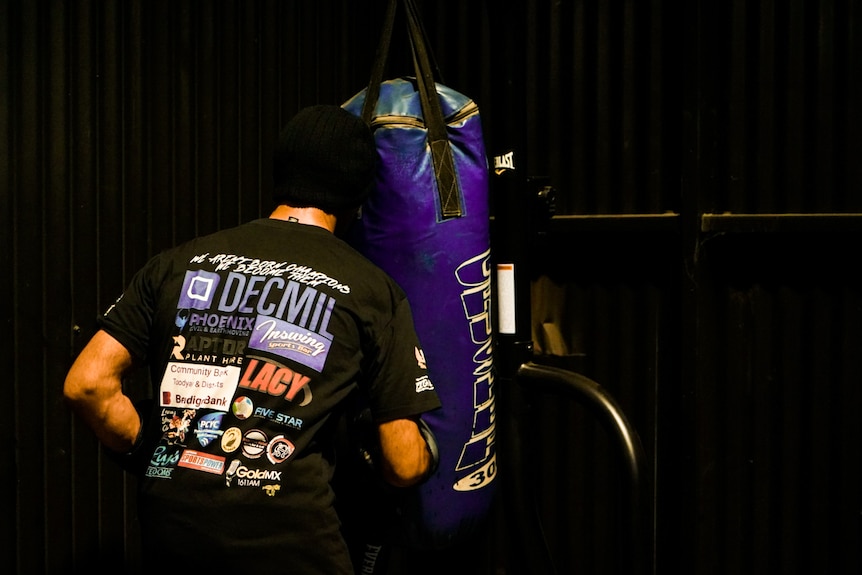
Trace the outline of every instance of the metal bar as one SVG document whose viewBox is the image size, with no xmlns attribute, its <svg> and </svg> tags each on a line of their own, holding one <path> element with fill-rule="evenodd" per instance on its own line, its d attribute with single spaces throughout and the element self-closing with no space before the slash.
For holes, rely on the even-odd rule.
<svg viewBox="0 0 862 575">
<path fill-rule="evenodd" d="M 599 384 L 583 375 L 559 368 L 527 362 L 520 366 L 515 380 L 523 387 L 529 386 L 532 391 L 541 391 L 569 397 L 581 404 L 594 415 L 613 440 L 622 458 L 630 489 L 624 493 L 624 515 L 630 518 L 628 533 L 628 549 L 632 552 L 623 554 L 623 572 L 631 574 L 653 573 L 654 555 L 651 507 L 647 489 L 646 458 L 639 436 L 613 397 Z"/>
<path fill-rule="evenodd" d="M 858 213 L 766 213 L 762 214 L 740 213 L 724 213 L 720 214 L 706 213 L 701 216 L 701 232 L 734 232 L 747 233 L 756 232 L 862 232 L 862 214 Z"/>
</svg>

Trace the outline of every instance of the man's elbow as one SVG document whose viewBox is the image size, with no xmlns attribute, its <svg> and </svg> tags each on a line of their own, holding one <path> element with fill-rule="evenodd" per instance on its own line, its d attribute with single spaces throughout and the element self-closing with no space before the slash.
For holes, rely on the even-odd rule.
<svg viewBox="0 0 862 575">
<path fill-rule="evenodd" d="M 75 412 L 79 414 L 92 412 L 102 407 L 106 399 L 104 387 L 100 385 L 100 381 L 93 377 L 91 371 L 80 366 L 72 368 L 67 375 L 63 387 L 63 397 L 67 406 Z"/>
<path fill-rule="evenodd" d="M 63 389 L 63 396 L 66 403 L 72 405 L 83 403 L 88 395 L 88 387 L 79 379 L 75 377 L 71 373 L 65 378 Z"/>
</svg>

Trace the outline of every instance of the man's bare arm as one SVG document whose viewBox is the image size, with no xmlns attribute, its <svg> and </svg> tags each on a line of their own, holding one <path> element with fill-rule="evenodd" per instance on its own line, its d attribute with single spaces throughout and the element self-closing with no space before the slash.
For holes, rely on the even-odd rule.
<svg viewBox="0 0 862 575">
<path fill-rule="evenodd" d="M 64 385 L 64 397 L 74 412 L 85 421 L 99 439 L 107 448 L 120 453 L 128 451 L 133 447 L 141 427 L 140 419 L 130 398 L 123 394 L 122 387 L 123 377 L 132 366 L 132 358 L 127 349 L 109 334 L 100 330 L 91 339 L 74 362 L 67 375 Z"/>
<path fill-rule="evenodd" d="M 418 423 L 411 419 L 398 419 L 378 424 L 378 429 L 382 459 L 381 464 L 381 470 L 386 481 L 397 487 L 406 487 L 417 484 L 424 480 L 433 469 L 435 458 L 433 454 L 436 449 L 436 445 L 432 445 L 428 442 L 433 442 L 433 438 L 422 434 Z"/>
</svg>

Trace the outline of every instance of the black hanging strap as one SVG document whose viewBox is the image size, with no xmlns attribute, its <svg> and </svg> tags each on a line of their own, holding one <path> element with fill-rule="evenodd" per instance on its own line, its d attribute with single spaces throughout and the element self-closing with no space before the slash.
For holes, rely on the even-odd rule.
<svg viewBox="0 0 862 575">
<path fill-rule="evenodd" d="M 384 20 L 384 24 L 373 67 L 370 81 L 367 88 L 366 95 L 362 111 L 362 118 L 366 123 L 370 125 L 374 109 L 378 100 L 381 82 L 382 82 L 391 41 L 392 33 L 398 0 L 389 0 Z"/>
<path fill-rule="evenodd" d="M 412 0 L 403 0 L 407 17 L 408 29 L 422 110 L 428 134 L 428 138 L 441 208 L 442 218 L 459 217 L 463 215 L 460 192 L 454 166 L 454 159 L 436 88 L 431 59 L 419 14 Z M 364 103 L 362 113 L 363 120 L 370 124 L 378 98 L 389 50 L 398 0 L 389 0 L 385 17 L 383 29 Z"/>
</svg>

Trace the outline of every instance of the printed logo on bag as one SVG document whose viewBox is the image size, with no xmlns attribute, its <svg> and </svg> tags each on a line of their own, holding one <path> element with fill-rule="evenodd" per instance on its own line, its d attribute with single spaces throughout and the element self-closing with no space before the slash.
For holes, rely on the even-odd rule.
<svg viewBox="0 0 862 575">
<path fill-rule="evenodd" d="M 514 151 L 510 151 L 505 154 L 494 157 L 494 171 L 497 176 L 508 170 L 515 170 L 514 159 Z"/>
<path fill-rule="evenodd" d="M 462 289 L 461 297 L 472 343 L 476 345 L 476 350 L 473 354 L 473 423 L 469 440 L 463 446 L 454 471 L 465 473 L 452 487 L 457 491 L 470 491 L 481 488 L 491 483 L 496 476 L 495 427 L 495 392 L 493 362 L 493 345 L 491 312 L 490 249 L 467 260 L 458 266 L 455 274 Z"/>
</svg>

